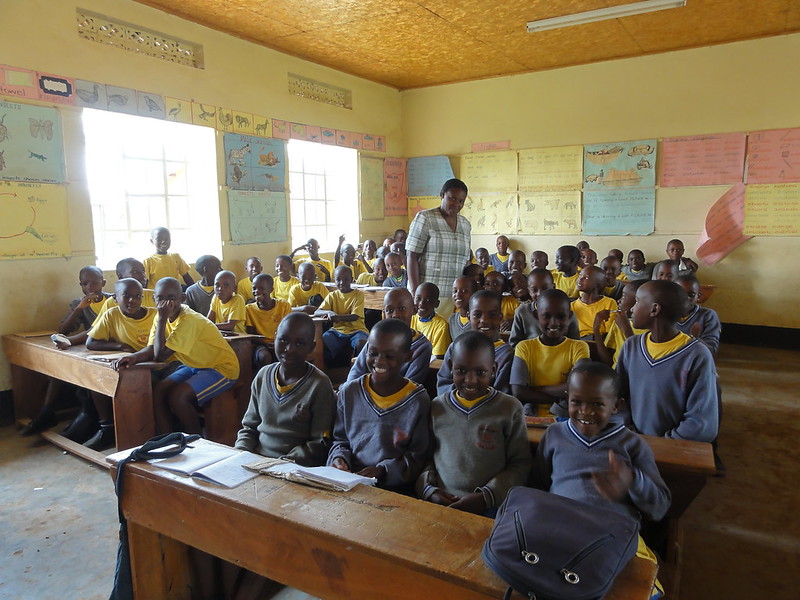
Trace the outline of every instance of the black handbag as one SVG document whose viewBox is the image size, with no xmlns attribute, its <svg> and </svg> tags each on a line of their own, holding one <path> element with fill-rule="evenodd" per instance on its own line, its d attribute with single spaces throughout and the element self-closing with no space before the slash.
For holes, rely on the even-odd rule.
<svg viewBox="0 0 800 600">
<path fill-rule="evenodd" d="M 609 590 L 616 576 L 636 553 L 638 542 L 638 523 L 633 519 L 620 513 L 532 488 L 513 487 L 499 509 L 492 532 L 483 547 L 482 556 L 486 564 L 515 590 L 532 600 L 590 600 L 602 598 Z"/>
</svg>

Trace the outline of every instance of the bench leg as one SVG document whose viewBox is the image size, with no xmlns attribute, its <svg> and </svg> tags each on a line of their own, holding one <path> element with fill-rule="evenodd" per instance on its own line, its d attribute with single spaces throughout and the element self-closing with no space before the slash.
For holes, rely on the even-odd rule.
<svg viewBox="0 0 800 600">
<path fill-rule="evenodd" d="M 191 572 L 188 551 L 188 547 L 178 541 L 165 536 L 129 521 L 128 526 L 128 533 L 134 596 L 138 600 L 154 599 L 175 600 L 191 600 Z"/>
</svg>

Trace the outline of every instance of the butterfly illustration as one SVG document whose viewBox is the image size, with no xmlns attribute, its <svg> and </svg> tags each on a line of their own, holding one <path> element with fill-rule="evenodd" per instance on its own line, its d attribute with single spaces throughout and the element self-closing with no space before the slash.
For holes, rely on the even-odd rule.
<svg viewBox="0 0 800 600">
<path fill-rule="evenodd" d="M 46 137 L 49 142 L 53 137 L 53 120 L 42 120 L 31 118 L 29 116 L 30 128 L 30 133 L 33 138 L 41 137 L 43 139 Z"/>
</svg>

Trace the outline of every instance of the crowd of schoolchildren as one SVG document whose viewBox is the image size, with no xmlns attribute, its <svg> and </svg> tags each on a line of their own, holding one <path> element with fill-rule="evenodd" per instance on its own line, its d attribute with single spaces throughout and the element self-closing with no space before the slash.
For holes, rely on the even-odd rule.
<svg viewBox="0 0 800 600">
<path fill-rule="evenodd" d="M 376 478 L 383 487 L 456 509 L 492 516 L 513 485 L 532 485 L 588 503 L 611 505 L 637 519 L 661 520 L 671 500 L 648 445 L 635 433 L 715 443 L 722 406 L 714 361 L 719 344 L 720 322 L 713 310 L 701 306 L 697 264 L 686 256 L 681 240 L 669 241 L 666 260 L 649 264 L 641 250 L 610 250 L 602 260 L 587 242 L 559 247 L 551 270 L 548 254 L 537 249 L 528 258 L 500 235 L 494 254 L 481 247 L 448 291 L 425 281 L 412 294 L 407 288 L 403 229 L 378 246 L 370 239 L 355 247 L 341 237 L 332 262 L 320 257 L 316 239 L 275 260 L 275 276 L 264 273 L 261 260 L 250 257 L 240 280 L 214 256 L 201 256 L 194 265 L 202 279 L 194 283 L 185 260 L 170 251 L 170 231 L 157 227 L 150 236 L 157 253 L 141 262 L 131 257 L 118 262 L 113 296 L 103 291 L 103 271 L 90 265 L 80 271 L 81 298 L 73 302 L 59 332 L 68 336 L 61 346 L 85 344 L 88 349 L 131 352 L 116 362 L 118 370 L 153 359 L 168 366 L 152 372 L 157 431 L 202 431 L 197 409 L 234 384 L 240 372 L 237 358 L 222 334 L 246 331 L 264 336 L 253 357 L 257 371 L 236 447 L 310 466 L 324 464 Z M 114 445 L 111 399 L 93 393 L 64 434 L 97 450 Z M 325 367 L 352 363 L 347 380 L 335 389 L 325 371 L 306 361 L 315 346 L 315 325 L 310 315 L 325 317 L 331 324 L 323 336 Z M 62 384 L 52 381 L 41 413 L 23 432 L 29 434 L 55 424 L 54 406 Z M 363 292 L 352 283 L 393 288 L 385 294 L 383 316 L 365 315 Z M 553 421 L 532 457 L 526 433 L 526 418 Z M 424 385 L 433 358 L 442 359 L 433 400 Z M 446 318 L 436 313 L 441 293 L 451 292 L 456 311 Z"/>
</svg>

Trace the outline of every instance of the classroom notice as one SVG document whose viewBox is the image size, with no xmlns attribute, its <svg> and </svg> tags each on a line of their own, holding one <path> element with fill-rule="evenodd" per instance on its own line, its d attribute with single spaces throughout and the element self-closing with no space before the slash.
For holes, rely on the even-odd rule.
<svg viewBox="0 0 800 600">
<path fill-rule="evenodd" d="M 583 233 L 587 235 L 650 235 L 654 230 L 655 200 L 655 191 L 652 187 L 648 189 L 633 189 L 588 191 L 584 192 L 583 217 Z"/>
<path fill-rule="evenodd" d="M 285 144 L 281 140 L 230 133 L 225 133 L 224 138 L 224 147 L 226 167 L 226 184 L 230 189 L 247 190 L 265 190 L 277 192 L 285 192 L 285 170 L 286 166 L 285 151 Z"/>
<path fill-rule="evenodd" d="M 664 187 L 677 187 L 734 184 L 742 181 L 743 177 L 746 137 L 745 133 L 728 133 L 726 134 L 704 135 L 669 138 L 663 140 L 660 159 L 660 185 Z"/>
<path fill-rule="evenodd" d="M 229 219 L 232 245 L 278 242 L 288 241 L 288 230 L 286 196 L 283 192 L 228 190 Z"/>
<path fill-rule="evenodd" d="M 376 158 L 364 156 L 359 156 L 360 168 L 359 187 L 360 191 L 361 215 L 361 220 L 376 220 L 383 219 L 384 215 L 384 189 L 383 185 L 384 179 L 383 175 L 384 167 L 382 158 Z"/>
<path fill-rule="evenodd" d="M 584 147 L 584 190 L 595 190 L 613 188 L 642 188 L 655 187 L 656 139 L 589 145 Z"/>
<path fill-rule="evenodd" d="M 761 184 L 791 182 L 800 182 L 800 128 L 751 132 L 748 141 L 748 157 L 747 184 Z"/>
<path fill-rule="evenodd" d="M 0 179 L 14 181 L 49 183 L 64 183 L 66 179 L 61 122 L 59 110 L 52 108 L 0 101 Z"/>
<path fill-rule="evenodd" d="M 472 193 L 493 193 L 517 190 L 517 153 L 513 151 L 495 151 L 462 155 L 461 162 L 460 176 Z"/>
<path fill-rule="evenodd" d="M 748 185 L 745 193 L 744 234 L 754 236 L 800 236 L 800 183 Z"/>
<path fill-rule="evenodd" d="M 447 156 L 409 157 L 407 164 L 408 196 L 413 197 L 420 197 L 431 196 L 439 194 L 443 184 L 454 176 L 450 162 Z"/>
<path fill-rule="evenodd" d="M 441 203 L 441 198 L 437 195 L 435 196 L 409 197 L 408 200 L 408 216 L 410 222 L 417 214 L 423 210 L 439 207 Z"/>
<path fill-rule="evenodd" d="M 384 182 L 384 216 L 404 216 L 408 214 L 407 193 L 406 166 L 406 159 L 389 157 L 384 160 L 384 168 L 383 172 Z"/>
<path fill-rule="evenodd" d="M 0 222 L 0 259 L 17 259 L 62 257 L 71 255 L 71 245 L 69 235 L 66 187 L 59 185 L 0 181 L 0 202 L 2 218 Z"/>
<path fill-rule="evenodd" d="M 743 235 L 745 187 L 742 182 L 732 187 L 712 205 L 706 217 L 704 227 L 697 250 L 697 256 L 705 265 L 713 265 L 721 260 L 737 247 L 753 236 Z"/>
<path fill-rule="evenodd" d="M 569 146 L 548 148 L 519 150 L 519 166 L 518 185 L 520 191 L 529 191 L 548 192 L 574 190 L 580 190 L 582 186 L 583 172 L 583 146 Z"/>
<path fill-rule="evenodd" d="M 580 231 L 581 217 L 581 191 L 565 191 L 563 192 L 541 192 L 537 193 L 523 192 L 519 193 L 519 233 L 525 235 L 561 235 L 576 234 Z"/>
<path fill-rule="evenodd" d="M 474 194 L 470 193 L 461 212 L 470 222 L 473 234 L 492 234 L 499 233 L 509 235 L 517 231 L 517 194 L 513 193 L 487 194 Z"/>
</svg>

